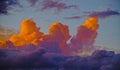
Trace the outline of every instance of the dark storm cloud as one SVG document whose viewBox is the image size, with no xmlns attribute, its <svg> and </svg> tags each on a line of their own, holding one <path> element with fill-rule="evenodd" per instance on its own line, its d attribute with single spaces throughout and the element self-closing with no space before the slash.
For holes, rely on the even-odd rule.
<svg viewBox="0 0 120 70">
<path fill-rule="evenodd" d="M 18 0 L 0 0 L 0 14 L 8 14 L 8 10 L 12 7 L 9 6 L 18 5 L 19 5 Z"/>
<path fill-rule="evenodd" d="M 65 56 L 58 53 L 54 53 L 45 51 L 45 48 L 40 47 L 36 47 L 33 45 L 26 45 L 26 47 L 24 46 L 20 49 L 12 48 L 0 49 L 0 67 L 5 69 L 8 68 L 23 68 L 21 69 L 27 68 L 32 70 L 32 69 L 49 70 L 120 70 L 120 66 L 119 68 L 120 62 L 120 54 L 115 54 L 113 51 L 99 50 L 94 51 L 92 55 L 84 57 L 76 56 Z"/>
<path fill-rule="evenodd" d="M 87 16 L 92 17 L 105 18 L 109 17 L 113 15 L 120 15 L 120 12 L 108 9 L 107 10 L 99 11 L 88 12 L 86 13 L 90 15 Z"/>
</svg>

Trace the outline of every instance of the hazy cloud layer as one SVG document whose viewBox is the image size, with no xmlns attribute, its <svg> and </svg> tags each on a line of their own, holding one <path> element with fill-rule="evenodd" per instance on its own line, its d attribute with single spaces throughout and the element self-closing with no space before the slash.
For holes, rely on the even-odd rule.
<svg viewBox="0 0 120 70">
<path fill-rule="evenodd" d="M 21 51 L 20 47 L 19 49 L 12 48 L 14 49 L 10 48 L 6 49 L 0 49 L 0 67 L 5 69 L 10 69 L 14 68 L 19 69 L 17 68 L 22 69 L 29 69 L 34 70 L 32 69 L 49 70 L 118 70 L 120 69 L 119 64 L 120 66 L 120 54 L 116 54 L 112 51 L 100 50 L 96 50 L 96 51 L 92 53 L 92 55 L 84 57 L 76 56 L 64 56 L 60 54 L 56 53 L 50 53 L 49 51 L 49 53 L 45 51 L 45 49 L 39 47 L 35 47 L 31 45 L 31 48 L 30 46 L 29 48 L 30 44 L 29 46 L 25 46 L 28 48 L 23 47 Z"/>
</svg>

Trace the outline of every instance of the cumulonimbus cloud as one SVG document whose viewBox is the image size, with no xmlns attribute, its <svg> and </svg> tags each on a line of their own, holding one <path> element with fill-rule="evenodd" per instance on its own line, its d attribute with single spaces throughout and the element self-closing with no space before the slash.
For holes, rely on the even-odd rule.
<svg viewBox="0 0 120 70">
<path fill-rule="evenodd" d="M 42 39 L 40 38 L 44 35 L 41 31 L 40 33 L 39 30 L 40 28 L 36 26 L 36 24 L 33 20 L 27 19 L 25 19 L 21 22 L 20 31 L 18 34 L 15 34 L 11 36 L 10 41 L 14 43 L 13 44 L 17 47 L 17 46 L 21 46 L 25 44 L 32 44 L 37 45 L 39 40 L 40 42 Z"/>
<path fill-rule="evenodd" d="M 49 30 L 48 34 L 44 34 L 43 32 L 40 32 L 40 28 L 36 26 L 36 24 L 33 20 L 29 19 L 25 19 L 21 22 L 20 31 L 18 34 L 14 34 L 10 37 L 9 41 L 13 43 L 13 44 L 16 48 L 23 47 L 21 46 L 32 44 L 36 46 L 40 46 L 46 48 L 47 51 L 52 52 L 62 53 L 62 54 L 66 55 L 74 53 L 79 53 L 81 51 L 87 50 L 91 51 L 91 49 L 94 50 L 93 45 L 94 47 L 94 42 L 97 36 L 97 31 L 99 26 L 98 23 L 98 19 L 94 17 L 91 17 L 89 18 L 81 25 L 77 28 L 77 33 L 72 38 L 71 35 L 69 33 L 69 27 L 65 24 L 59 23 L 61 22 L 56 22 L 51 25 L 48 28 L 48 32 Z M 66 42 L 70 41 L 70 43 L 69 44 Z M 58 50 L 56 51 L 53 50 Z M 70 39 L 72 40 L 69 40 Z"/>
<path fill-rule="evenodd" d="M 87 56 L 78 56 L 74 55 L 71 56 L 70 54 L 78 52 L 81 53 L 86 53 L 86 51 L 89 51 L 94 49 L 94 42 L 96 38 L 97 34 L 97 31 L 99 27 L 98 22 L 98 18 L 94 17 L 91 17 L 87 19 L 82 25 L 78 26 L 76 35 L 72 37 L 69 34 L 69 30 L 68 26 L 59 22 L 56 22 L 49 26 L 49 30 L 48 34 L 45 34 L 39 31 L 40 28 L 36 26 L 36 24 L 33 20 L 29 19 L 24 19 L 21 23 L 20 32 L 11 36 L 10 40 L 0 43 L 0 68 L 4 69 L 5 70 L 11 68 L 22 68 L 22 69 L 26 68 L 33 69 L 50 70 L 93 70 L 118 70 L 120 69 L 119 64 L 120 66 L 120 54 L 115 54 L 114 51 L 98 50 L 94 51 L 91 55 Z M 69 44 L 65 43 L 71 38 L 70 42 Z M 79 50 L 81 51 L 82 49 L 82 52 L 79 52 Z"/>
<path fill-rule="evenodd" d="M 97 36 L 98 32 L 97 31 L 99 27 L 98 22 L 98 18 L 90 17 L 92 18 L 87 19 L 84 23 L 77 28 L 77 33 L 72 39 L 71 37 L 71 41 L 70 45 L 73 51 L 74 49 L 76 52 L 84 50 L 90 51 L 88 50 L 93 49 L 94 46 L 93 45 Z"/>
</svg>

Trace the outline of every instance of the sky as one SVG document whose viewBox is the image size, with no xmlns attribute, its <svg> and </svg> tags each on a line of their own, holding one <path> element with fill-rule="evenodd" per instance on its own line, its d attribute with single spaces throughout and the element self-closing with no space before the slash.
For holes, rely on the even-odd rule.
<svg viewBox="0 0 120 70">
<path fill-rule="evenodd" d="M 28 69 L 26 68 L 33 70 L 37 69 L 44 70 L 120 70 L 120 49 L 119 45 L 120 41 L 120 27 L 119 29 L 120 23 L 120 7 L 119 5 L 120 1 L 118 0 L 0 0 L 0 68 L 5 70 L 15 68 Z"/>
<path fill-rule="evenodd" d="M 69 26 L 70 33 L 71 35 L 75 35 L 77 30 L 77 27 L 83 23 L 87 18 L 92 16 L 94 17 L 98 17 L 99 21 L 99 24 L 98 35 L 96 39 L 95 45 L 99 47 L 106 48 L 114 49 L 116 51 L 120 51 L 119 45 L 120 41 L 120 33 L 119 29 L 120 23 L 120 6 L 119 6 L 120 1 L 118 0 L 6 0 L 5 5 L 6 6 L 2 8 L 1 6 L 0 11 L 0 25 L 6 29 L 11 29 L 17 33 L 20 29 L 20 24 L 22 19 L 28 18 L 33 19 L 40 28 L 40 32 L 41 31 L 47 34 L 48 32 L 48 26 L 49 26 L 54 22 L 58 21 L 65 24 Z M 1 5 L 5 6 L 3 5 L 1 0 Z"/>
</svg>

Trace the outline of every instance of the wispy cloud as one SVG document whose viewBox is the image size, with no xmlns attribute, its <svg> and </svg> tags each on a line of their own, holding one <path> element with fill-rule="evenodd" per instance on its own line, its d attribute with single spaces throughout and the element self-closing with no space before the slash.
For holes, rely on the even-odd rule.
<svg viewBox="0 0 120 70">
<path fill-rule="evenodd" d="M 55 9 L 55 11 L 60 12 L 66 9 L 68 9 L 72 8 L 76 9 L 79 7 L 76 5 L 69 5 L 65 3 L 61 0 L 27 0 L 27 1 L 29 5 L 28 7 L 36 7 L 37 9 L 37 10 L 41 11 L 51 9 Z M 16 5 L 20 7 L 24 8 L 24 5 L 21 5 L 21 1 L 17 0 L 3 0 L 1 1 L 0 2 L 0 14 L 8 14 L 9 12 L 8 11 L 9 9 L 13 9 L 12 5 L 13 6 L 16 7 L 13 5 Z M 37 6 L 38 7 L 35 6 L 36 4 Z"/>
<path fill-rule="evenodd" d="M 36 3 L 39 1 L 37 0 L 28 0 L 28 1 L 32 7 L 33 6 L 37 4 Z"/>
<path fill-rule="evenodd" d="M 109 9 L 101 11 L 86 12 L 88 15 L 86 16 L 92 17 L 105 18 L 109 17 L 113 15 L 120 15 L 120 12 Z"/>
<path fill-rule="evenodd" d="M 77 8 L 77 5 L 68 5 L 65 3 L 61 2 L 57 0 L 44 0 L 43 3 L 41 10 L 45 10 L 55 8 L 57 12 L 58 11 L 59 12 L 60 11 L 71 8 Z"/>
<path fill-rule="evenodd" d="M 83 17 L 80 16 L 73 16 L 69 17 L 64 17 L 64 19 L 79 19 Z"/>
</svg>

